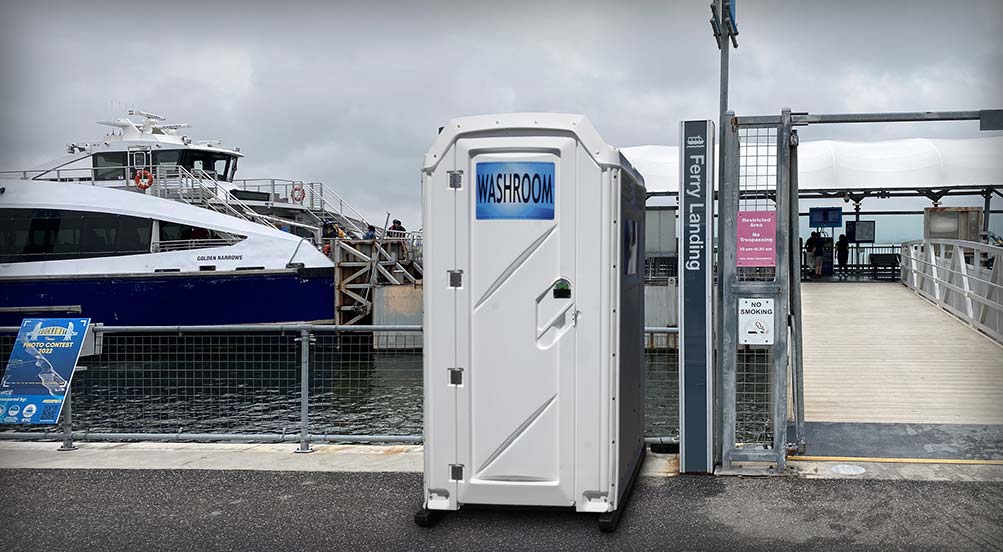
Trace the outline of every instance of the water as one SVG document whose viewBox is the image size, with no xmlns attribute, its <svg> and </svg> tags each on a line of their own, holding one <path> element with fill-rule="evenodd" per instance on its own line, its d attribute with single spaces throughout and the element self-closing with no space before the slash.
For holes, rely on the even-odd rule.
<svg viewBox="0 0 1003 552">
<path fill-rule="evenodd" d="M 125 433 L 184 433 L 298 433 L 300 428 L 301 364 L 299 334 L 105 334 L 102 355 L 80 359 L 86 371 L 78 371 L 73 380 L 73 427 L 79 431 Z M 422 431 L 423 401 L 421 334 L 389 336 L 378 344 L 385 348 L 375 350 L 372 335 L 351 334 L 319 334 L 311 347 L 309 385 L 310 433 L 346 435 L 420 435 Z M 660 335 L 661 341 L 652 341 L 646 355 L 647 385 L 647 435 L 667 437 L 678 436 L 678 383 L 675 341 Z M 13 336 L 0 337 L 0 350 L 5 356 L 13 345 Z"/>
</svg>

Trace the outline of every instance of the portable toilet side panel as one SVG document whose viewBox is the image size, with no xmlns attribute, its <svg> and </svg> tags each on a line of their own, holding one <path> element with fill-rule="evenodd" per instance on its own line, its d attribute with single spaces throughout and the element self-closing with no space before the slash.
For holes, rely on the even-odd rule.
<svg viewBox="0 0 1003 552">
<path fill-rule="evenodd" d="M 643 304 L 643 189 L 629 176 L 630 233 L 620 237 L 622 157 L 601 141 L 584 116 L 546 114 L 514 114 L 453 119 L 426 158 L 423 180 L 425 264 L 425 451 L 426 508 L 455 509 L 465 503 L 560 506 L 600 512 L 615 508 L 626 469 L 636 463 L 643 445 L 642 368 L 643 316 L 628 329 L 617 324 L 621 278 L 639 285 L 623 289 L 632 303 L 628 317 L 634 317 Z M 618 355 L 625 331 L 630 332 L 637 364 L 628 378 L 619 373 Z M 615 402 L 621 386 L 630 398 Z M 624 431 L 620 420 L 632 426 Z"/>
<path fill-rule="evenodd" d="M 457 462 L 455 431 L 457 386 L 452 383 L 454 377 L 464 375 L 453 369 L 459 367 L 455 345 L 456 329 L 456 295 L 452 279 L 463 275 L 453 271 L 456 266 L 456 249 L 450 243 L 456 231 L 455 213 L 457 209 L 458 196 L 450 186 L 450 176 L 454 174 L 454 156 L 450 153 L 440 158 L 436 153 L 434 169 L 423 171 L 422 178 L 423 224 L 423 244 L 443 242 L 446 246 L 423 247 L 424 274 L 423 313 L 424 342 L 423 347 L 424 430 L 425 502 L 427 508 L 435 510 L 454 510 L 458 507 L 456 479 L 451 469 Z"/>
<path fill-rule="evenodd" d="M 619 346 L 616 358 L 619 376 L 616 402 L 618 406 L 618 440 L 617 499 L 621 497 L 643 456 L 645 424 L 644 405 L 645 398 L 644 281 L 645 208 L 646 191 L 639 179 L 630 170 L 620 169 L 613 174 L 621 180 L 615 189 L 620 194 L 618 223 L 621 240 L 619 268 L 619 305 L 616 318 L 619 328 Z M 621 159 L 622 166 L 630 166 L 626 159 Z"/>
</svg>

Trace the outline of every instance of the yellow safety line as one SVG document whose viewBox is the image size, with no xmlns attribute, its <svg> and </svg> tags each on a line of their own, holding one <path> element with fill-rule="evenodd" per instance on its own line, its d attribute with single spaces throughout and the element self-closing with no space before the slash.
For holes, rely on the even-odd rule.
<svg viewBox="0 0 1003 552">
<path fill-rule="evenodd" d="M 787 459 L 793 461 L 845 462 L 895 463 L 924 464 L 947 464 L 970 465 L 1003 465 L 1003 460 L 957 459 L 902 458 L 864 457 L 820 456 L 788 456 Z"/>
</svg>

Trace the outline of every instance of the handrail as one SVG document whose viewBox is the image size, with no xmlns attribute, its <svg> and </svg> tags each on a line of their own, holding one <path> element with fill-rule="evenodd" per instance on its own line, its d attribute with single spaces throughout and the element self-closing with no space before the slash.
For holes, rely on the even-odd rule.
<svg viewBox="0 0 1003 552">
<path fill-rule="evenodd" d="M 986 335 L 1003 345 L 1003 247 L 969 241 L 942 239 L 930 239 L 904 242 L 901 249 L 901 282 L 917 293 Z"/>
<path fill-rule="evenodd" d="M 241 200 L 231 195 L 226 187 L 221 187 L 217 179 L 203 170 L 197 168 L 190 171 L 184 167 L 178 166 L 161 165 L 156 167 L 156 192 L 160 197 L 164 197 L 164 192 L 176 187 L 179 200 L 190 205 L 194 205 L 184 192 L 186 185 L 189 189 L 199 191 L 198 196 L 205 201 L 207 207 L 212 207 L 208 200 L 215 200 L 215 205 L 222 206 L 224 214 L 273 228 L 277 227 L 267 218 L 257 213 Z"/>
<path fill-rule="evenodd" d="M 290 199 L 292 189 L 297 186 L 301 186 L 305 193 L 303 199 L 294 203 L 306 207 L 306 211 L 318 219 L 318 222 L 324 222 L 312 212 L 321 211 L 341 217 L 346 222 L 348 227 L 360 235 L 365 232 L 365 226 L 371 224 L 362 214 L 348 203 L 330 186 L 322 182 L 317 181 L 307 182 L 298 180 L 266 178 L 255 178 L 251 179 L 235 179 L 231 182 L 240 189 L 249 191 L 268 192 L 273 197 Z M 361 227 L 356 221 L 362 222 Z"/>
<path fill-rule="evenodd" d="M 190 172 L 196 179 L 196 183 L 208 191 L 208 187 L 203 183 L 203 179 L 212 183 L 212 191 L 218 201 L 222 201 L 228 210 L 236 212 L 242 212 L 239 216 L 247 220 L 268 226 L 273 228 L 277 228 L 271 221 L 266 218 L 261 216 L 241 200 L 235 197 L 224 187 L 220 187 L 218 180 L 203 169 L 199 168 L 195 168 Z M 181 170 L 187 172 L 187 169 L 181 168 Z M 240 207 L 239 211 L 233 205 Z"/>
</svg>

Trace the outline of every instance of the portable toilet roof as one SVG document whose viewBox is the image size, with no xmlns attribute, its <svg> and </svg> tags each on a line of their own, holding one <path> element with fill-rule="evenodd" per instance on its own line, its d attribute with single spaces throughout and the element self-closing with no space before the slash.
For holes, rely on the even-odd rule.
<svg viewBox="0 0 1003 552">
<path fill-rule="evenodd" d="M 643 176 L 617 148 L 606 143 L 586 116 L 578 114 L 540 113 L 526 112 L 528 113 L 507 113 L 470 116 L 451 119 L 442 129 L 425 156 L 423 168 L 424 173 L 433 171 L 454 142 L 462 136 L 467 136 L 496 131 L 501 129 L 514 135 L 529 132 L 552 133 L 556 131 L 574 135 L 583 145 L 595 162 L 601 166 L 621 168 L 630 172 L 637 181 L 643 183 Z"/>
</svg>

